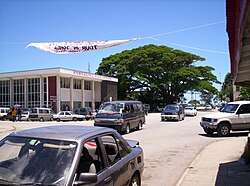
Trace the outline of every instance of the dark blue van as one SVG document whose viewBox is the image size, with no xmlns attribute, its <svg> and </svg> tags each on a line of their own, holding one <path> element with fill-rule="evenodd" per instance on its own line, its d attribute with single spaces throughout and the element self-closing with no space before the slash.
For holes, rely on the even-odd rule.
<svg viewBox="0 0 250 186">
<path fill-rule="evenodd" d="M 145 123 L 145 115 L 144 108 L 142 102 L 138 101 L 114 101 L 110 102 L 104 102 L 100 107 L 96 115 L 95 119 L 94 126 L 109 127 L 115 129 L 120 132 L 126 133 L 126 134 L 130 132 L 130 130 L 135 128 L 139 130 L 141 130 L 143 126 Z"/>
</svg>

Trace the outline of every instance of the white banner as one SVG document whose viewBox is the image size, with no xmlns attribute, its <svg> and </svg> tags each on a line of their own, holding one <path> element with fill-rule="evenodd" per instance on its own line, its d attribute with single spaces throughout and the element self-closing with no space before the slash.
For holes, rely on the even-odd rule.
<svg viewBox="0 0 250 186">
<path fill-rule="evenodd" d="M 32 46 L 37 48 L 41 50 L 53 53 L 60 54 L 72 53 L 83 52 L 89 51 L 102 49 L 105 48 L 119 45 L 126 44 L 131 41 L 137 40 L 140 38 L 132 38 L 134 39 L 122 40 L 110 40 L 98 41 L 94 41 L 74 42 L 57 42 L 37 43 L 30 43 L 30 44 L 26 46 L 26 48 Z"/>
</svg>

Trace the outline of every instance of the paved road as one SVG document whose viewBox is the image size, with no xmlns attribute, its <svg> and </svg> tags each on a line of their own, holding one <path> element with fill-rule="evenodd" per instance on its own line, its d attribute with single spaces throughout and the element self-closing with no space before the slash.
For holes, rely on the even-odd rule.
<svg viewBox="0 0 250 186">
<path fill-rule="evenodd" d="M 142 181 L 142 186 L 150 186 L 154 185 L 161 186 L 174 186 L 179 180 L 186 169 L 192 162 L 200 151 L 208 144 L 217 140 L 225 140 L 228 138 L 220 138 L 215 135 L 213 136 L 209 136 L 205 135 L 202 129 L 199 125 L 200 117 L 208 112 L 198 112 L 198 116 L 194 117 L 186 117 L 184 121 L 176 122 L 160 122 L 160 113 L 150 113 L 146 119 L 146 126 L 140 131 L 131 132 L 130 134 L 124 135 L 125 138 L 138 140 L 144 150 L 145 160 L 145 169 Z M 93 125 L 93 121 L 71 122 L 19 122 L 13 123 L 9 121 L 0 122 L 0 138 L 2 138 L 12 131 L 41 126 L 54 125 L 76 124 L 83 125 Z M 239 135 L 233 135 L 230 137 L 242 137 L 240 133 Z"/>
</svg>

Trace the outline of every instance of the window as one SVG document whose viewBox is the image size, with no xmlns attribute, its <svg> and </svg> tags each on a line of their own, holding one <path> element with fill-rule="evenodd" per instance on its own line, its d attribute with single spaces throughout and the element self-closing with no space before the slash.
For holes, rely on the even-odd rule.
<svg viewBox="0 0 250 186">
<path fill-rule="evenodd" d="M 91 83 L 93 82 L 89 81 L 84 81 L 84 90 L 92 90 L 92 88 Z"/>
<path fill-rule="evenodd" d="M 83 144 L 82 153 L 78 166 L 76 174 L 77 174 L 77 179 L 78 179 L 80 174 L 84 172 L 100 173 L 104 168 L 104 162 L 102 154 L 99 143 L 97 138 L 95 138 L 88 141 Z"/>
<path fill-rule="evenodd" d="M 31 78 L 33 79 L 29 79 L 27 80 L 28 92 L 28 108 L 36 107 L 40 107 L 40 78 Z"/>
<path fill-rule="evenodd" d="M 73 81 L 73 88 L 76 89 L 81 89 L 81 80 L 75 79 Z"/>
<path fill-rule="evenodd" d="M 14 103 L 20 105 L 22 106 L 20 107 L 24 107 L 25 103 L 25 99 L 24 101 L 25 96 L 24 89 L 25 89 L 24 84 L 24 79 L 17 79 L 19 80 L 14 80 Z"/>
<path fill-rule="evenodd" d="M 0 104 L 1 104 L 0 106 L 6 107 L 10 107 L 10 80 L 6 80 L 4 81 L 0 81 Z"/>
<path fill-rule="evenodd" d="M 62 78 L 61 76 L 60 81 L 60 87 L 63 88 L 70 88 L 70 78 Z"/>
<path fill-rule="evenodd" d="M 239 109 L 239 113 L 242 114 L 250 114 L 250 104 L 244 104 L 246 105 L 241 105 L 241 107 Z"/>
<path fill-rule="evenodd" d="M 118 141 L 120 140 L 116 138 L 111 135 L 105 135 L 107 136 L 102 136 L 101 139 L 105 148 L 108 158 L 108 160 L 110 164 L 111 165 L 115 164 L 118 161 L 123 157 L 129 154 L 128 153 L 128 152 L 124 147 L 122 143 L 122 142 Z"/>
</svg>

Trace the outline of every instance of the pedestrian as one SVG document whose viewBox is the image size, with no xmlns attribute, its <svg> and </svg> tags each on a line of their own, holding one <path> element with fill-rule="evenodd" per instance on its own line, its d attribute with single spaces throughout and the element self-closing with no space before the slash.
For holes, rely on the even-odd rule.
<svg viewBox="0 0 250 186">
<path fill-rule="evenodd" d="M 17 110 L 17 114 L 18 120 L 19 121 L 21 122 L 21 113 L 22 115 L 21 111 L 20 106 Z"/>
<path fill-rule="evenodd" d="M 15 122 L 16 120 L 17 113 L 15 108 L 13 106 L 11 113 L 12 117 L 12 121 Z"/>
</svg>

